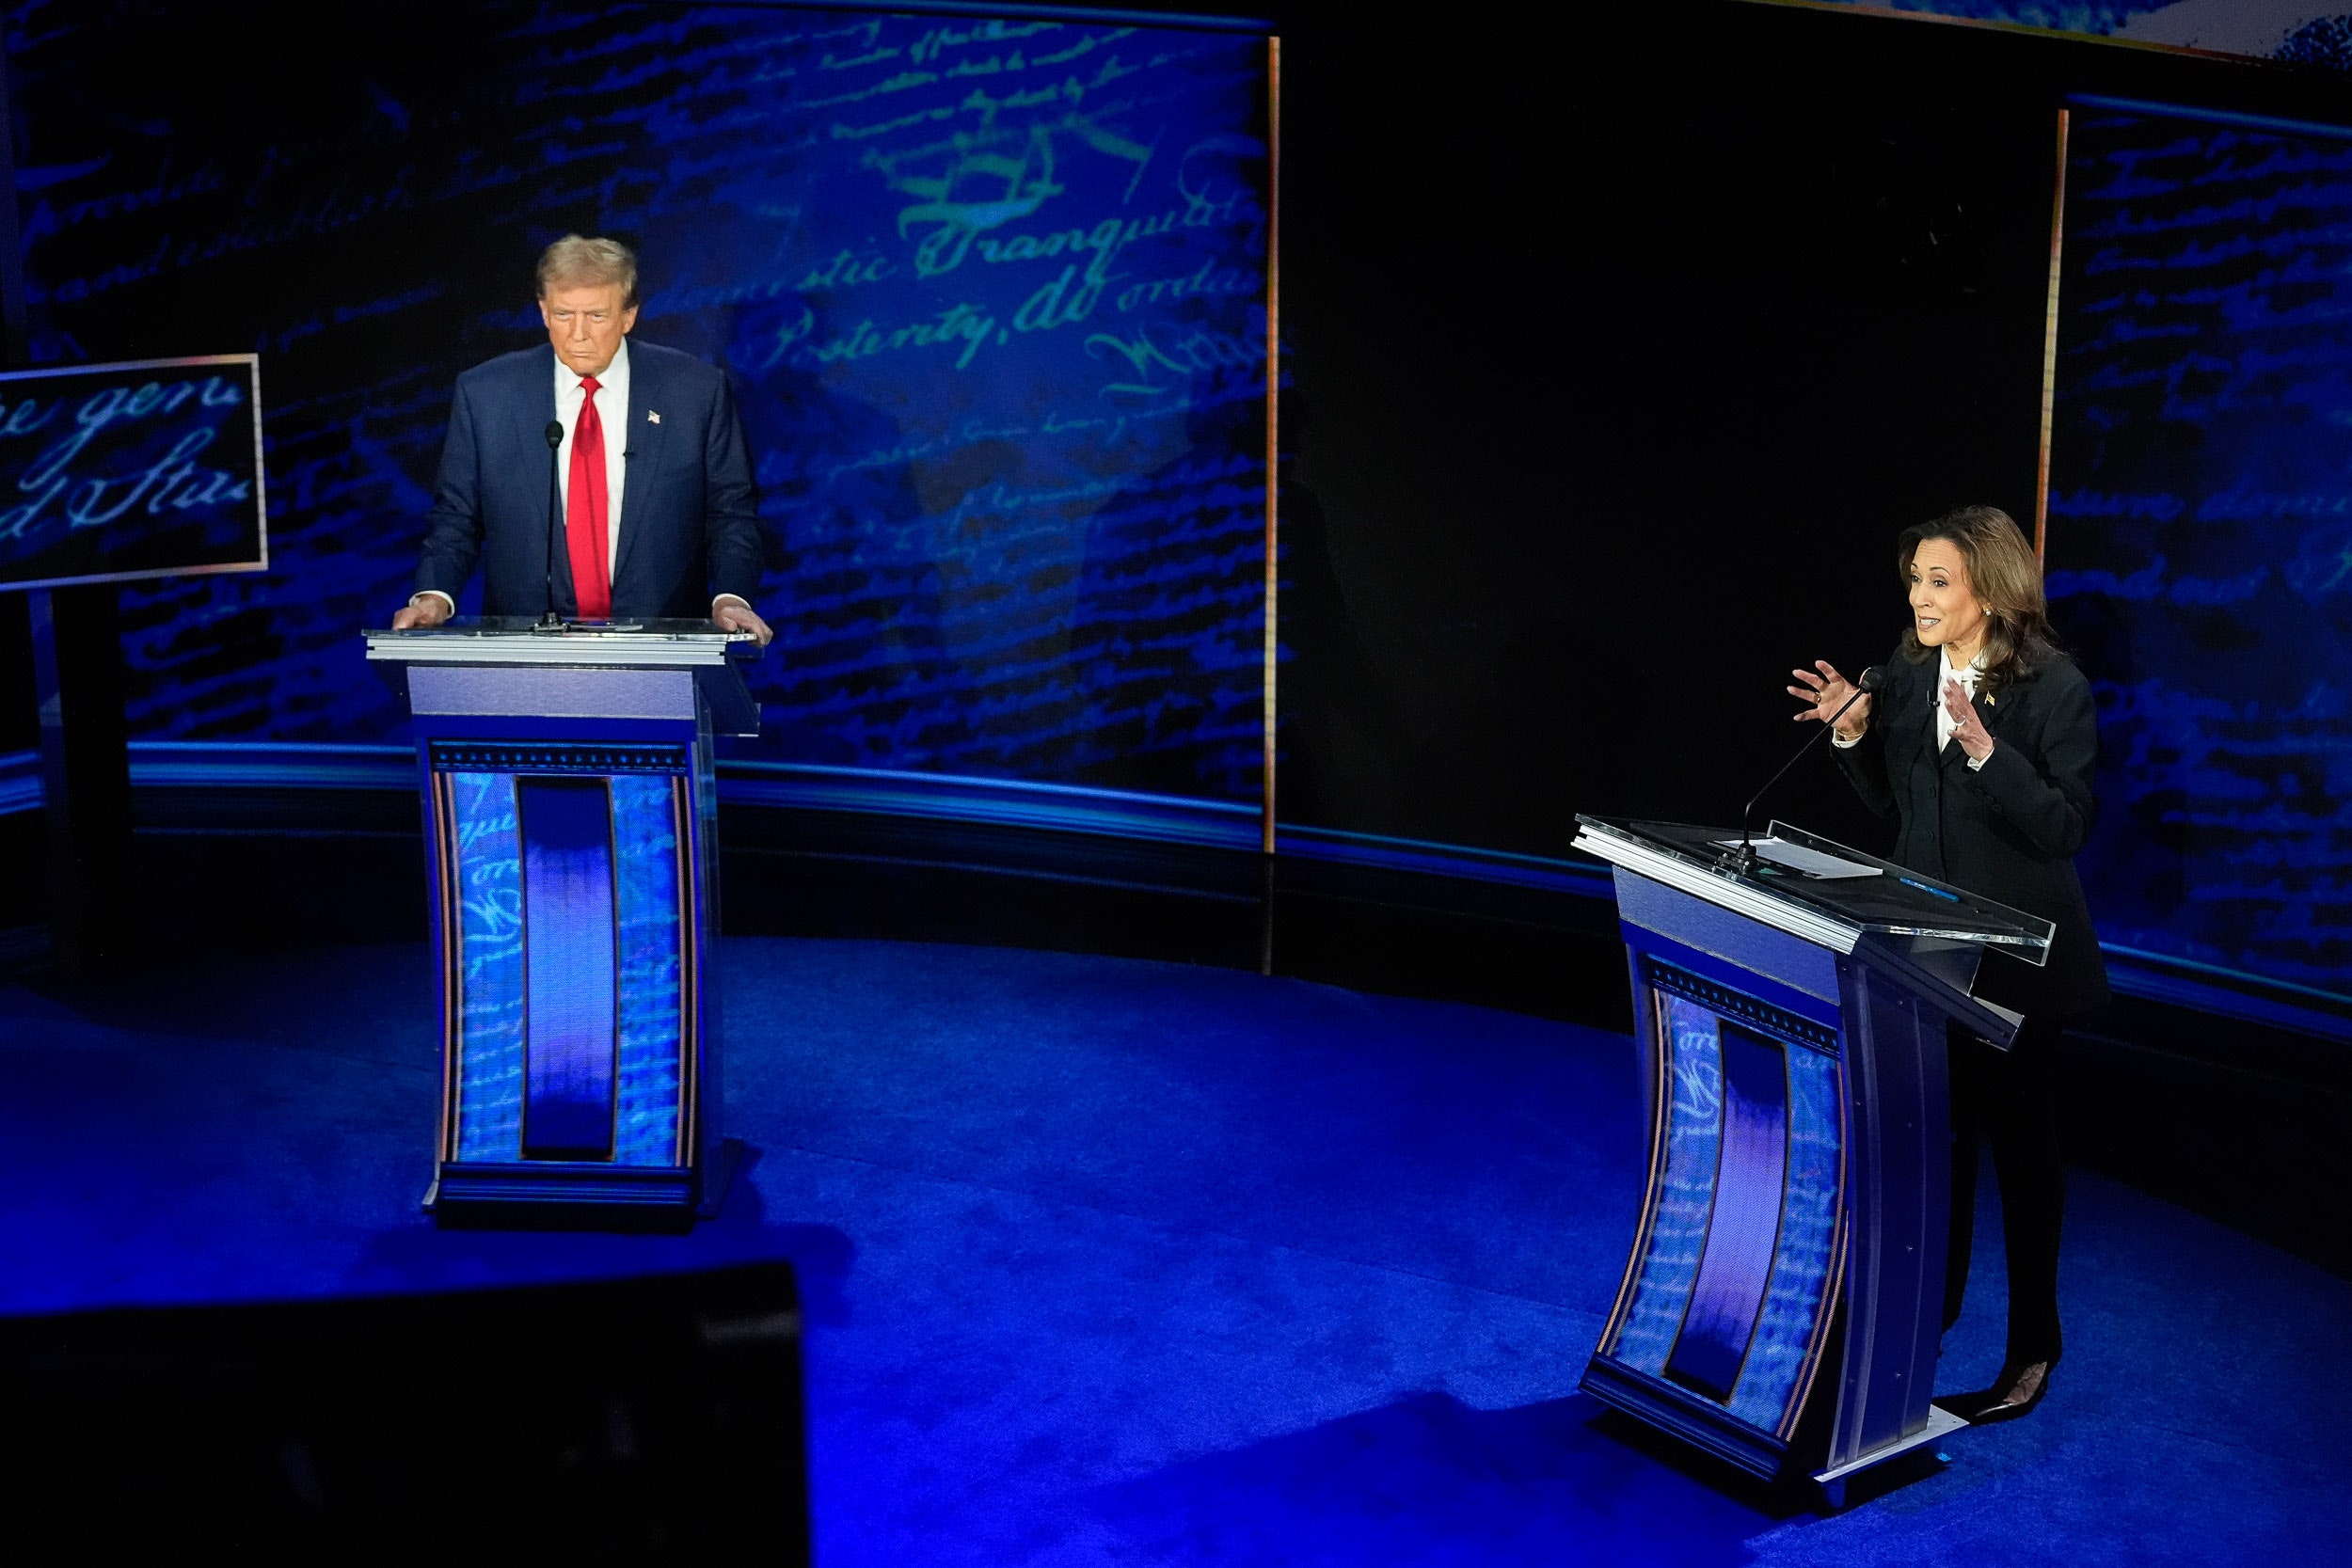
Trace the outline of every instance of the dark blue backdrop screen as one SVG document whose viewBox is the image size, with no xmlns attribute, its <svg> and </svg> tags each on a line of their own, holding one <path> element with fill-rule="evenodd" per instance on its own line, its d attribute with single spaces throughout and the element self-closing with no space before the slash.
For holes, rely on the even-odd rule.
<svg viewBox="0 0 2352 1568">
<path fill-rule="evenodd" d="M 772 555 L 761 606 L 780 634 L 756 683 L 774 759 L 1023 777 L 1248 800 L 1259 790 L 1264 522 L 1265 40 L 1243 35 L 760 7 L 424 6 L 361 49 L 310 7 L 155 2 L 63 10 L 22 4 L 10 19 L 34 356 L 43 362 L 249 348 L 262 353 L 273 530 L 269 575 L 137 590 L 128 610 L 137 730 L 151 737 L 360 741 L 402 738 L 392 698 L 359 661 L 357 634 L 405 599 L 455 373 L 539 337 L 529 272 L 540 245 L 566 230 L 611 233 L 639 246 L 645 268 L 641 335 L 710 357 L 732 373 L 754 450 Z"/>
<path fill-rule="evenodd" d="M 2054 611 L 2097 685 L 2103 710 L 2102 818 L 2082 868 L 2103 937 L 2119 945 L 2341 991 L 2352 982 L 2352 138 L 2088 105 L 2073 112 L 2047 554 Z"/>
</svg>

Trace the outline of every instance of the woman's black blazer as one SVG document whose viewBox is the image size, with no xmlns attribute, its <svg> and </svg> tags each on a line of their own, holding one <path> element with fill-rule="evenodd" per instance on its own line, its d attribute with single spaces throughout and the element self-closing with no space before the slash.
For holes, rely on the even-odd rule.
<svg viewBox="0 0 2352 1568">
<path fill-rule="evenodd" d="M 2096 715 L 2089 682 L 2076 666 L 2063 656 L 1976 706 L 1996 746 L 1980 769 L 1972 770 L 1957 742 L 1937 750 L 1935 721 L 1942 657 L 1913 665 L 1899 654 L 1887 662 L 1887 684 L 1873 699 L 1870 724 L 1863 742 L 1836 753 L 1851 781 L 1872 811 L 1900 818 L 1892 860 L 1909 868 L 2057 924 L 2049 963 L 2042 968 L 1989 952 L 1975 989 L 1982 998 L 2031 1016 L 2058 1019 L 2100 1006 L 2109 998 L 2105 967 L 2072 858 L 2083 847 L 2095 815 L 2092 782 L 2097 748 Z"/>
</svg>

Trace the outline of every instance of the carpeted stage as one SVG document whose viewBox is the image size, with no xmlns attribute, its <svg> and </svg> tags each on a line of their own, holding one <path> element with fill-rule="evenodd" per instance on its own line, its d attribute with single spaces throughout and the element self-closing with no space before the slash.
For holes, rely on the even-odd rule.
<svg viewBox="0 0 2352 1568">
<path fill-rule="evenodd" d="M 2322 1562 L 2352 1560 L 2351 1380 L 2352 1284 L 2097 1176 L 2074 1174 L 2065 1281 L 2071 1348 L 2043 1410 L 2021 1425 L 1955 1434 L 1947 1467 L 1829 1518 L 1683 1458 L 1574 1391 L 1621 1270 L 1639 1183 L 1633 1050 L 1625 1037 L 1469 1006 L 1386 998 L 1211 968 L 953 945 L 735 939 L 722 944 L 729 1129 L 758 1151 L 722 1218 L 688 1237 L 437 1231 L 416 1207 L 429 1172 L 436 1081 L 431 971 L 422 945 L 343 947 L 155 974 L 134 983 L 0 990 L 0 1159 L 7 1163 L 5 1310 L 403 1291 L 790 1259 L 806 1296 L 811 1483 L 818 1561 L 846 1564 Z M 1998 1243 L 1977 1262 L 1980 1294 L 1945 1357 L 1947 1389 L 1978 1386 L 1998 1362 Z"/>
</svg>

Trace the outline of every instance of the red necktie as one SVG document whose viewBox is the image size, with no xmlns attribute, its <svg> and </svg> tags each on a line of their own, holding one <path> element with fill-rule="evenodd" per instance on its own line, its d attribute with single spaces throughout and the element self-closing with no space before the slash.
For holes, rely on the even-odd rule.
<svg viewBox="0 0 2352 1568">
<path fill-rule="evenodd" d="M 573 435 L 566 501 L 566 536 L 580 618 L 596 620 L 611 618 L 611 591 L 608 573 L 608 480 L 602 431 L 594 398 L 600 386 L 593 376 L 582 379 L 583 403 Z"/>
</svg>

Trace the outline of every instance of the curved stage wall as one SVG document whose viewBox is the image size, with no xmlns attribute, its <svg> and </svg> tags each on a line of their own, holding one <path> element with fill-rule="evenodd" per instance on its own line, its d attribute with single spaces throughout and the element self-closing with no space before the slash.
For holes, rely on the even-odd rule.
<svg viewBox="0 0 2352 1568">
<path fill-rule="evenodd" d="M 1247 857 L 1252 869 L 1222 878 L 1223 895 L 1255 907 L 1263 902 L 1259 813 L 1254 805 L 1017 780 L 738 759 L 719 765 L 722 804 L 739 810 L 898 822 L 913 829 L 998 828 L 1045 834 L 1115 854 L 1116 844 L 1202 852 L 1210 860 Z M 309 799 L 299 815 L 323 835 L 367 831 L 414 833 L 414 757 L 405 746 L 152 741 L 132 745 L 133 782 L 142 798 L 143 832 L 264 831 L 229 801 L 246 800 L 264 813 L 298 795 Z M 1577 932 L 1613 925 L 1607 912 L 1613 895 L 1606 866 L 1579 858 L 1553 858 L 1286 823 L 1277 826 L 1277 863 L 1359 871 L 1422 889 L 1402 902 L 1469 911 L 1495 899 L 1532 898 L 1546 911 L 1535 921 Z M 2312 988 L 2109 944 L 2110 972 L 2118 991 L 2153 1004 L 2320 1038 L 2352 1041 L 2352 1001 Z M 0 817 L 39 810 L 40 784 L 36 753 L 0 754 Z M 1606 1002 L 1575 1003 L 1555 992 L 1534 1010 L 1609 1022 L 1620 1011 L 1613 986 Z M 1008 863 L 1006 873 L 1087 878 L 1081 849 L 1071 869 L 1050 873 Z M 1456 988 L 1423 980 L 1443 994 L 1497 1000 L 1476 982 Z M 1217 961 L 1256 963 L 1245 945 L 1230 944 Z"/>
</svg>

